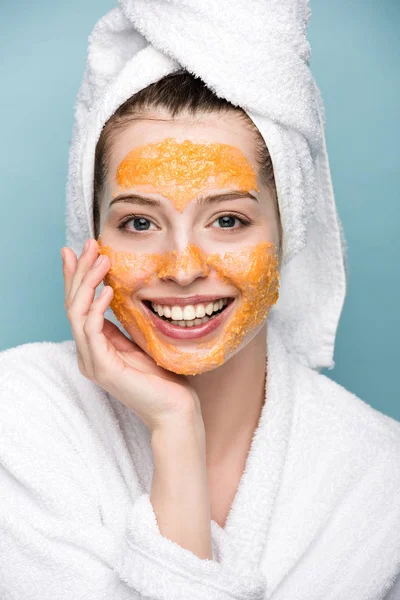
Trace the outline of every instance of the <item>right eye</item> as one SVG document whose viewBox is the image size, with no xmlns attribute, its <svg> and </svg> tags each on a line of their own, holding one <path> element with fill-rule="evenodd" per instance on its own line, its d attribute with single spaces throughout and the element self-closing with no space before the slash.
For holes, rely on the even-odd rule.
<svg viewBox="0 0 400 600">
<path fill-rule="evenodd" d="M 143 231 L 149 231 L 149 224 L 153 223 L 148 219 L 142 216 L 133 215 L 129 215 L 118 225 L 118 229 L 126 233 L 135 235 Z M 130 222 L 134 223 L 133 227 L 136 229 L 134 231 L 126 226 Z"/>
</svg>

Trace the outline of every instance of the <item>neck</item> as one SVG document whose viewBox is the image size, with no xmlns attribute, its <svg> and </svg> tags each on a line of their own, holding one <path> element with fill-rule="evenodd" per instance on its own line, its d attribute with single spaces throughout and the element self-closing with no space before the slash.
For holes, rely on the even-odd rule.
<svg viewBox="0 0 400 600">
<path fill-rule="evenodd" d="M 206 437 L 207 467 L 215 467 L 221 464 L 231 456 L 237 446 L 249 440 L 257 426 L 265 400 L 265 388 L 267 345 L 266 340 L 267 322 L 253 339 L 240 351 L 219 367 L 208 372 L 190 377 L 190 381 L 196 392 L 200 401 Z"/>
</svg>

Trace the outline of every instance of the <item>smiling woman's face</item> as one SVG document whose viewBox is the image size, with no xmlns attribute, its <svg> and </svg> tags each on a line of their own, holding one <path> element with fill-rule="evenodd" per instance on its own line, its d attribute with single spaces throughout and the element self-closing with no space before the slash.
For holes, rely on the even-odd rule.
<svg viewBox="0 0 400 600">
<path fill-rule="evenodd" d="M 205 114 L 195 119 L 189 116 L 172 119 L 166 114 L 158 112 L 149 118 L 129 123 L 115 138 L 111 150 L 107 179 L 100 207 L 100 252 L 110 256 L 111 266 L 104 282 L 115 290 L 111 309 L 135 342 L 162 367 L 179 374 L 194 375 L 216 368 L 241 349 L 262 330 L 271 306 L 278 300 L 279 277 L 279 219 L 272 193 L 260 180 L 256 164 L 255 143 L 239 118 L 229 114 Z"/>
</svg>

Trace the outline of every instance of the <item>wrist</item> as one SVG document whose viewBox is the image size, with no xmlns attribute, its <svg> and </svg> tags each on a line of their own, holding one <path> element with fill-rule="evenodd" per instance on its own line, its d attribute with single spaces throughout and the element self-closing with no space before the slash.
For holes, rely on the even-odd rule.
<svg viewBox="0 0 400 600">
<path fill-rule="evenodd" d="M 164 448 L 166 444 L 172 444 L 176 443 L 180 446 L 186 443 L 195 443 L 205 447 L 206 438 L 203 418 L 196 415 L 186 415 L 184 416 L 175 416 L 170 418 L 159 425 L 151 432 L 151 443 L 154 449 L 161 444 Z"/>
</svg>

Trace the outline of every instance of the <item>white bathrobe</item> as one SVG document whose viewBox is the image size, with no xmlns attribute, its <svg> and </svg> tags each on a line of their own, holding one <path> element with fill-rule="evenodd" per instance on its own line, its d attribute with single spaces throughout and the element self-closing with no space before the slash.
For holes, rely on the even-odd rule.
<svg viewBox="0 0 400 600">
<path fill-rule="evenodd" d="M 212 520 L 213 560 L 203 559 L 160 534 L 150 500 L 153 464 L 149 430 L 131 410 L 80 374 L 74 341 L 29 343 L 0 352 L 0 599 L 5 600 L 124 600 L 132 599 L 173 600 L 375 600 L 400 598 L 400 423 L 376 410 L 327 377 L 294 361 L 287 353 L 271 317 L 267 337 L 269 361 L 266 384 L 266 400 L 234 501 L 223 529 Z M 397 591 L 387 592 L 397 578 Z"/>
<path fill-rule="evenodd" d="M 73 136 L 70 152 L 66 207 L 67 243 L 79 257 L 86 238 L 93 237 L 93 168 L 96 143 L 104 123 L 129 96 L 182 66 L 199 76 L 214 92 L 246 110 L 265 140 L 272 157 L 283 233 L 283 260 L 279 300 L 268 316 L 268 364 L 266 400 L 236 496 L 224 529 L 212 522 L 213 560 L 203 560 L 160 534 L 150 500 L 153 465 L 149 432 L 132 411 L 79 373 L 74 342 L 26 344 L 0 353 L 0 600 L 373 600 L 400 599 L 400 423 L 380 413 L 318 371 L 323 367 L 332 368 L 336 333 L 346 291 L 346 243 L 335 203 L 324 136 L 325 115 L 321 96 L 309 68 L 310 49 L 305 35 L 310 11 L 306 0 L 224 0 L 223 7 L 215 0 L 120 0 L 119 5 L 98 22 L 90 37 L 86 69 L 76 104 Z M 104 315 L 126 333 L 109 308 Z"/>
</svg>

